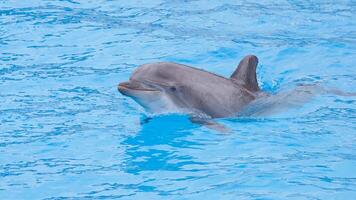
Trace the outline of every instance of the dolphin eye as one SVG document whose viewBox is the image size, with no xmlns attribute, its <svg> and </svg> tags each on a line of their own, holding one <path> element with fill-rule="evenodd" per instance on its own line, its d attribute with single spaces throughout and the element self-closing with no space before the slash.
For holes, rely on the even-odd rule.
<svg viewBox="0 0 356 200">
<path fill-rule="evenodd" d="M 171 85 L 170 90 L 174 92 L 175 90 L 176 92 L 176 87 L 172 86 Z"/>
</svg>

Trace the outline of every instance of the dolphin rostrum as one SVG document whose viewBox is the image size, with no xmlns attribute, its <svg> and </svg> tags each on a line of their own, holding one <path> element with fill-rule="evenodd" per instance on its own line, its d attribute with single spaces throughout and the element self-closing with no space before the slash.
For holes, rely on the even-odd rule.
<svg viewBox="0 0 356 200">
<path fill-rule="evenodd" d="M 258 62 L 257 56 L 252 55 L 248 55 L 241 60 L 237 68 L 233 73 L 229 79 L 203 70 L 180 64 L 163 62 L 142 65 L 137 68 L 127 82 L 123 82 L 118 85 L 118 90 L 124 95 L 129 96 L 148 111 L 154 113 L 177 112 L 189 113 L 198 116 L 206 116 L 212 118 L 217 118 L 234 116 L 252 101 L 261 94 L 256 77 L 256 69 Z"/>
</svg>

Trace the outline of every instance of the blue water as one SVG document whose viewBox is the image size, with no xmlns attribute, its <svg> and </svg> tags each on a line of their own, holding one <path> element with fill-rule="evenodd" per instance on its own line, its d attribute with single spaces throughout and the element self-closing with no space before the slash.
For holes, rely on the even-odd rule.
<svg viewBox="0 0 356 200">
<path fill-rule="evenodd" d="M 203 0 L 169 1 L 123 1 L 101 0 L 94 1 L 64 0 L 0 0 L 0 199 L 195 199 L 356 199 L 356 114 L 355 97 L 345 97 L 332 94 L 320 94 L 296 109 L 286 109 L 272 116 L 223 119 L 216 120 L 233 131 L 229 134 L 223 134 L 191 123 L 186 116 L 173 114 L 154 117 L 150 122 L 144 123 L 145 113 L 135 102 L 117 93 L 116 84 L 126 80 L 137 66 L 144 63 L 159 61 L 172 61 L 194 66 L 228 77 L 244 55 L 253 53 L 259 57 L 258 80 L 263 90 L 273 93 L 292 88 L 299 83 L 320 84 L 327 88 L 336 88 L 349 92 L 355 92 L 356 66 L 356 1 L 333 1 L 329 0 L 309 1 L 288 0 L 284 1 L 207 1 Z"/>
</svg>

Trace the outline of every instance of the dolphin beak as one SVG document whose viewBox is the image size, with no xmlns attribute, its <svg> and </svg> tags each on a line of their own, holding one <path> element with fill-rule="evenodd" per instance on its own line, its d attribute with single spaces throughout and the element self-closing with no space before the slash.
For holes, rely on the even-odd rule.
<svg viewBox="0 0 356 200">
<path fill-rule="evenodd" d="M 125 91 L 129 89 L 130 82 L 124 82 L 120 83 L 117 87 L 118 87 L 118 91 L 123 94 L 125 93 Z"/>
<path fill-rule="evenodd" d="M 123 82 L 118 85 L 118 91 L 123 94 L 125 95 L 130 91 L 150 92 L 155 92 L 160 91 L 154 88 L 149 87 L 144 84 L 136 82 L 137 81 L 125 81 L 127 82 Z"/>
</svg>

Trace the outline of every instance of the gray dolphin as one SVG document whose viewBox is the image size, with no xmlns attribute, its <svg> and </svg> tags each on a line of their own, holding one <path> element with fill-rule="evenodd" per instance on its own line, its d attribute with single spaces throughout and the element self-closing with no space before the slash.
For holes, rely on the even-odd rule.
<svg viewBox="0 0 356 200">
<path fill-rule="evenodd" d="M 258 62 L 257 56 L 252 55 L 248 55 L 241 60 L 237 68 L 233 73 L 229 79 L 203 70 L 180 64 L 164 62 L 145 64 L 138 67 L 127 82 L 123 82 L 118 85 L 118 90 L 124 95 L 129 96 L 148 111 L 154 113 L 177 112 L 189 113 L 198 116 L 207 116 L 213 118 L 217 118 L 234 116 L 252 101 L 261 94 L 256 77 L 256 69 Z M 200 119 L 195 122 L 202 123 Z"/>
</svg>

